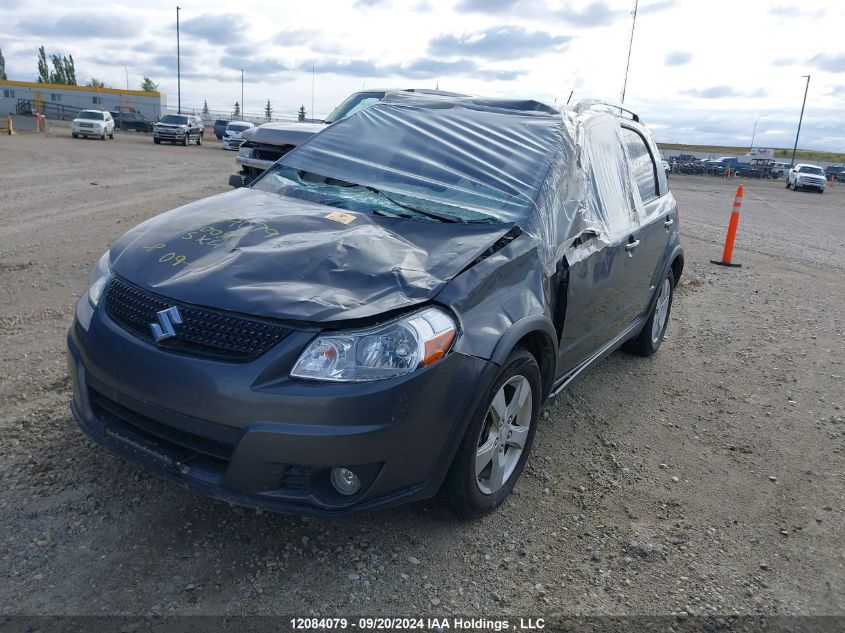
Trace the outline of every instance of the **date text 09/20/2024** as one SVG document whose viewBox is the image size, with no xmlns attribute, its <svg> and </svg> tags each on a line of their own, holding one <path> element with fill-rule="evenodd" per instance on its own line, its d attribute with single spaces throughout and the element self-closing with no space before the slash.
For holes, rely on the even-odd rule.
<svg viewBox="0 0 845 633">
<path fill-rule="evenodd" d="M 355 629 L 373 631 L 444 630 L 482 631 L 503 631 L 507 630 L 524 631 L 537 631 L 545 629 L 545 620 L 541 618 L 520 618 L 515 622 L 505 619 L 465 618 L 455 617 L 448 618 L 426 617 L 364 617 L 355 619 L 335 617 L 331 618 L 311 617 L 307 618 L 291 618 L 290 623 L 293 630 L 314 630 L 318 631 Z"/>
</svg>

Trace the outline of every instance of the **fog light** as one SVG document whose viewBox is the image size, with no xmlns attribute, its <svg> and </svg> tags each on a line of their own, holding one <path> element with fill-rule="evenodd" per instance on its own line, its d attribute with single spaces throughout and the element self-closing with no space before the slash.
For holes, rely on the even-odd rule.
<svg viewBox="0 0 845 633">
<path fill-rule="evenodd" d="M 330 478 L 332 485 L 337 492 L 345 496 L 353 495 L 359 491 L 361 487 L 361 482 L 359 477 L 350 469 L 340 467 L 336 467 L 331 470 Z"/>
</svg>

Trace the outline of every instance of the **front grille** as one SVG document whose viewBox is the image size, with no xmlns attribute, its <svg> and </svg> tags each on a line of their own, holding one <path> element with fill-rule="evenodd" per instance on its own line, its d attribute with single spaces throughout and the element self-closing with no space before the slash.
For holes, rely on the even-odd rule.
<svg viewBox="0 0 845 633">
<path fill-rule="evenodd" d="M 215 434 L 221 437 L 217 440 L 206 438 L 159 422 L 125 407 L 92 389 L 90 393 L 94 413 L 104 424 L 110 436 L 114 437 L 137 452 L 177 467 L 185 466 L 220 478 L 227 468 L 236 444 L 238 431 L 217 427 Z"/>
<path fill-rule="evenodd" d="M 264 145 L 254 148 L 253 157 L 257 159 L 275 162 L 296 146 L 291 145 L 275 146 L 262 146 Z"/>
<path fill-rule="evenodd" d="M 257 358 L 291 334 L 293 330 L 278 324 L 200 307 L 176 301 L 151 293 L 118 278 L 112 278 L 105 296 L 106 313 L 115 323 L 137 337 L 163 348 L 188 354 L 234 361 L 246 361 Z M 183 322 L 175 327 L 175 336 L 155 342 L 150 325 L 158 322 L 157 312 L 176 306 Z"/>
</svg>

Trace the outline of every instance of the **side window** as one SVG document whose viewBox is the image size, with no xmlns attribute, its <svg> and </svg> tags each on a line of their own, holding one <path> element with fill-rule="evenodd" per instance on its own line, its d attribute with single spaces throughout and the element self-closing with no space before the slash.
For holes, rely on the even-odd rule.
<svg viewBox="0 0 845 633">
<path fill-rule="evenodd" d="M 4 89 L 4 98 L 15 98 L 15 91 L 11 89 Z"/>
<path fill-rule="evenodd" d="M 642 136 L 634 130 L 622 127 L 622 136 L 626 147 L 630 162 L 631 171 L 644 204 L 659 196 L 657 174 L 657 168 L 651 153 Z"/>
<path fill-rule="evenodd" d="M 61 94 L 55 93 L 51 93 L 51 101 L 54 102 L 61 102 Z"/>
<path fill-rule="evenodd" d="M 639 217 L 634 208 L 630 190 L 630 182 L 622 145 L 619 140 L 616 118 L 608 114 L 600 114 L 588 121 L 585 126 L 587 137 L 584 147 L 587 151 L 590 175 L 589 182 L 593 194 L 587 197 L 590 214 L 604 224 L 612 236 L 619 236 L 627 233 L 639 223 Z"/>
</svg>

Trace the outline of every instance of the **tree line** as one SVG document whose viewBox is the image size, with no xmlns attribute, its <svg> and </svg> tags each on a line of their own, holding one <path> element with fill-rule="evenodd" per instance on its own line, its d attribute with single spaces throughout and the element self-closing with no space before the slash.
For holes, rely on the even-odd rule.
<svg viewBox="0 0 845 633">
<path fill-rule="evenodd" d="M 37 68 L 38 76 L 36 83 L 64 85 L 78 85 L 74 61 L 72 54 L 64 55 L 53 53 L 49 55 L 49 59 L 43 44 L 38 50 Z M 145 75 L 139 87 L 142 92 L 158 92 L 158 84 L 149 77 Z M 84 86 L 95 88 L 110 88 L 104 82 L 92 76 Z M 5 68 L 5 59 L 0 48 L 0 80 L 4 81 L 8 80 Z M 267 121 L 272 119 L 273 109 L 269 98 L 264 109 L 264 114 Z M 297 112 L 299 122 L 306 119 L 306 111 L 303 104 Z M 235 102 L 233 110 L 233 117 L 241 116 L 241 103 Z M 207 100 L 204 99 L 203 114 L 209 114 Z"/>
</svg>

